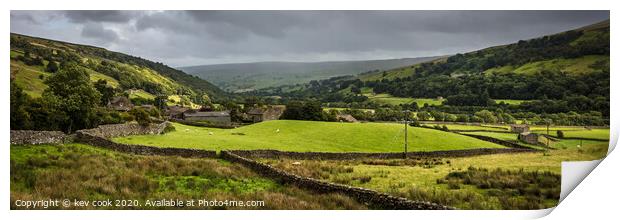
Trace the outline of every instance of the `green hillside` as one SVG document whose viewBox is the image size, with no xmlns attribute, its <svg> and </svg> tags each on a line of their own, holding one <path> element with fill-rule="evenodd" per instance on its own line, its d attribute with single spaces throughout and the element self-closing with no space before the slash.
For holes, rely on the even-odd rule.
<svg viewBox="0 0 620 220">
<path fill-rule="evenodd" d="M 272 149 L 285 151 L 316 152 L 403 152 L 404 129 L 402 125 L 391 123 L 349 123 L 278 120 L 276 121 L 268 121 L 233 129 L 206 128 L 175 124 L 176 131 L 160 135 L 147 135 L 116 138 L 115 141 L 123 143 L 184 148 L 194 148 L 218 150 L 231 149 Z M 409 127 L 409 151 L 427 151 L 484 148 L 499 148 L 503 146 L 452 133 L 423 128 Z"/>
<path fill-rule="evenodd" d="M 122 91 L 141 90 L 145 93 L 150 94 L 147 98 L 151 98 L 155 95 L 165 95 L 170 96 L 174 95 L 183 96 L 197 103 L 204 102 L 206 97 L 210 99 L 219 99 L 228 95 L 215 86 L 206 81 L 159 63 L 97 47 L 69 43 L 11 33 L 11 79 L 19 86 L 23 88 L 25 93 L 33 97 L 39 97 L 46 86 L 43 81 L 54 71 L 49 62 L 54 62 L 60 66 L 65 62 L 74 62 L 87 70 L 93 82 L 102 79 L 107 81 L 107 85 Z"/>
<path fill-rule="evenodd" d="M 591 96 L 608 94 L 608 90 L 602 91 L 592 88 L 576 90 L 575 82 L 587 82 L 592 78 L 598 79 L 609 78 L 610 59 L 609 54 L 609 20 L 595 24 L 581 28 L 556 34 L 528 40 L 522 40 L 513 44 L 498 46 L 439 59 L 433 61 L 400 68 L 380 73 L 361 75 L 357 78 L 367 83 L 363 86 L 373 88 L 376 93 L 386 93 L 399 97 L 428 97 L 447 96 L 467 93 L 474 94 L 486 90 L 491 98 L 498 99 L 510 99 L 521 100 L 547 98 L 560 99 L 564 96 L 573 95 Z M 586 87 L 592 87 L 607 83 L 601 82 L 594 85 L 582 85 Z M 555 93 L 549 90 L 566 90 Z"/>
<path fill-rule="evenodd" d="M 401 67 L 389 70 L 360 74 L 354 77 L 335 77 L 292 87 L 282 87 L 259 90 L 250 94 L 262 96 L 280 96 L 284 98 L 310 98 L 319 100 L 325 103 L 337 103 L 339 107 L 375 108 L 386 105 L 400 105 L 416 103 L 418 107 L 422 104 L 449 106 L 441 110 L 458 113 L 472 112 L 474 108 L 489 107 L 503 102 L 511 106 L 509 110 L 516 112 L 531 112 L 539 114 L 576 112 L 580 113 L 597 112 L 602 114 L 606 119 L 609 115 L 610 85 L 610 55 L 609 20 L 585 27 L 541 37 L 446 57 L 441 57 L 431 61 Z M 439 100 L 439 96 L 443 98 L 444 102 L 428 103 L 434 99 Z"/>
</svg>

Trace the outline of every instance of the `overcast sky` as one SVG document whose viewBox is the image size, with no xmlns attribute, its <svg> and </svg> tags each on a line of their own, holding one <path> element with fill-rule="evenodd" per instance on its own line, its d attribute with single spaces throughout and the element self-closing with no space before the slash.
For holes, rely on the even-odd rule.
<svg viewBox="0 0 620 220">
<path fill-rule="evenodd" d="M 76 43 L 92 45 L 141 57 L 175 66 L 264 61 L 296 61 L 309 62 L 318 61 L 383 59 L 443 55 L 469 51 L 559 32 L 583 26 L 609 18 L 609 11 L 11 11 L 11 32 Z"/>
</svg>

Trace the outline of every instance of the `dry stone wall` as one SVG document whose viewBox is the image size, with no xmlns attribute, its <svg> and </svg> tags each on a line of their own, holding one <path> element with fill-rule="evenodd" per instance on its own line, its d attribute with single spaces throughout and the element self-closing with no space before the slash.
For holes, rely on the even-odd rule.
<svg viewBox="0 0 620 220">
<path fill-rule="evenodd" d="M 109 138 L 132 135 L 157 134 L 161 134 L 169 123 L 170 122 L 163 122 L 163 123 L 144 126 L 134 123 L 107 125 L 103 125 L 93 129 L 80 130 L 76 132 L 76 140 L 79 142 L 116 151 L 127 153 L 143 155 L 179 156 L 184 157 L 214 158 L 217 157 L 216 151 L 200 150 L 196 149 L 174 148 L 168 148 L 148 146 L 123 144 L 111 141 Z"/>
<path fill-rule="evenodd" d="M 369 205 L 371 208 L 384 209 L 428 210 L 443 210 L 454 209 L 453 207 L 427 202 L 409 200 L 405 198 L 393 196 L 368 189 L 339 184 L 330 183 L 314 179 L 291 174 L 260 162 L 245 158 L 228 151 L 221 151 L 221 157 L 229 161 L 239 163 L 247 167 L 264 176 L 278 180 L 282 183 L 289 184 L 317 192 L 326 193 L 340 193 L 351 197 L 362 203 Z"/>
<path fill-rule="evenodd" d="M 364 159 L 399 159 L 404 158 L 404 153 L 359 153 L 355 152 L 347 153 L 317 152 L 295 152 L 272 150 L 234 150 L 230 152 L 243 157 L 256 158 L 263 158 L 274 159 L 285 158 L 305 160 L 341 160 Z M 457 150 L 424 152 L 411 152 L 407 153 L 407 157 L 464 157 L 482 155 L 508 153 L 536 152 L 532 149 L 512 148 L 481 148 L 479 149 Z"/>
<path fill-rule="evenodd" d="M 459 133 L 459 134 L 475 138 L 486 141 L 509 147 L 512 148 L 525 149 L 529 149 L 533 150 L 532 148 L 525 146 L 521 145 L 517 143 L 512 142 L 498 139 L 486 136 L 470 134 Z"/>
<path fill-rule="evenodd" d="M 133 135 L 162 134 L 165 128 L 170 125 L 170 122 L 165 122 L 158 124 L 150 124 L 146 126 L 143 126 L 137 123 L 133 122 L 132 123 L 118 124 L 101 125 L 96 128 L 80 130 L 76 133 L 83 133 L 85 132 L 97 136 L 105 138 L 109 138 L 126 136 Z"/>
<path fill-rule="evenodd" d="M 57 144 L 71 142 L 73 138 L 71 135 L 67 135 L 62 132 L 58 131 L 44 131 L 22 130 L 10 130 L 10 144 L 30 144 L 34 145 L 39 144 L 50 144 L 52 143 Z"/>
</svg>

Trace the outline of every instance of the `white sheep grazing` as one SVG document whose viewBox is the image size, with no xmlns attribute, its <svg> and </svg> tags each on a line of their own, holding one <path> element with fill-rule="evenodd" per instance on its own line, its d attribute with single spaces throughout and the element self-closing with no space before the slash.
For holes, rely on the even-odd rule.
<svg viewBox="0 0 620 220">
<path fill-rule="evenodd" d="M 278 129 L 277 128 L 276 133 L 279 133 L 280 131 L 280 129 Z"/>
<path fill-rule="evenodd" d="M 213 135 L 213 132 L 208 132 L 208 135 Z"/>
</svg>

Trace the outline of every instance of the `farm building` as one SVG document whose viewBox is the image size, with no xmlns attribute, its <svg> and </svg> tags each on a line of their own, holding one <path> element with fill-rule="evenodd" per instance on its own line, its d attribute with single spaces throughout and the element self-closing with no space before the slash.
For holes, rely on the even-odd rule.
<svg viewBox="0 0 620 220">
<path fill-rule="evenodd" d="M 182 119 L 183 117 L 183 113 L 184 113 L 189 110 L 189 108 L 176 105 L 174 106 L 168 106 L 165 111 L 165 115 L 169 117 L 169 118 L 178 119 Z"/>
<path fill-rule="evenodd" d="M 531 144 L 538 144 L 538 134 L 534 133 L 527 132 L 523 132 L 518 135 L 518 139 L 526 143 Z"/>
<path fill-rule="evenodd" d="M 113 97 L 110 101 L 109 100 L 107 106 L 117 111 L 130 111 L 134 106 L 128 98 L 123 96 Z"/>
<path fill-rule="evenodd" d="M 530 132 L 529 131 L 529 126 L 525 124 L 511 124 L 510 127 L 511 132 L 518 133 Z"/>
<path fill-rule="evenodd" d="M 252 109 L 247 113 L 248 119 L 256 123 L 257 122 L 272 120 L 278 120 L 283 113 L 285 109 L 285 106 L 281 105 L 275 105 L 277 106 L 257 107 Z"/>
<path fill-rule="evenodd" d="M 357 122 L 357 119 L 352 116 L 353 115 L 347 114 L 338 114 L 336 117 L 338 121 L 343 122 Z"/>
<path fill-rule="evenodd" d="M 231 120 L 230 113 L 227 111 L 222 111 L 202 112 L 198 111 L 198 112 L 189 111 L 185 111 L 183 114 L 183 119 L 187 121 L 200 122 L 208 122 L 219 125 L 229 125 L 231 124 Z"/>
</svg>

